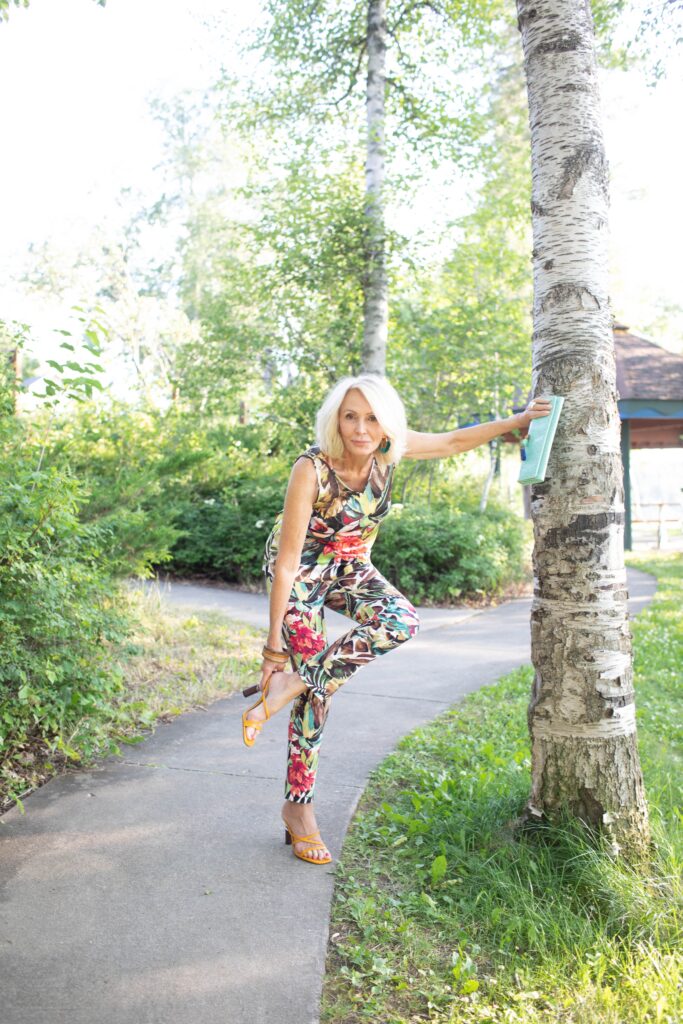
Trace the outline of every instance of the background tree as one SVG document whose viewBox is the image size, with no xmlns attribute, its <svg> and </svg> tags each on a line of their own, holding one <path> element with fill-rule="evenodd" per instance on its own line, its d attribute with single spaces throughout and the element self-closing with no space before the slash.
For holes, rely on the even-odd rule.
<svg viewBox="0 0 683 1024">
<path fill-rule="evenodd" d="M 609 305 L 607 247 L 608 173 L 601 128 L 593 25 L 589 5 L 575 0 L 517 0 L 524 53 L 531 133 L 534 294 L 533 394 L 558 394 L 566 398 L 546 482 L 533 487 L 535 593 L 532 610 L 532 658 L 536 676 L 528 715 L 532 741 L 532 787 L 528 815 L 554 817 L 564 808 L 594 827 L 606 830 L 614 848 L 637 858 L 648 846 L 648 819 L 636 741 L 635 711 L 623 546 L 624 504 L 611 311 Z"/>
<path fill-rule="evenodd" d="M 482 4 L 478 0 L 456 3 L 439 0 L 429 4 L 407 3 L 388 15 L 384 0 L 352 0 L 346 3 L 311 3 L 300 0 L 271 0 L 266 4 L 267 26 L 256 35 L 254 46 L 272 65 L 274 82 L 243 106 L 240 116 L 242 126 L 286 125 L 290 140 L 301 142 L 315 134 L 318 144 L 332 125 L 338 131 L 342 125 L 352 147 L 357 149 L 362 105 L 365 109 L 365 185 L 362 204 L 363 273 L 361 278 L 364 322 L 361 365 L 367 372 L 385 372 L 389 282 L 387 262 L 390 258 L 386 228 L 386 186 L 392 184 L 384 163 L 402 146 L 434 159 L 447 159 L 464 168 L 485 125 L 481 99 L 481 57 L 495 42 L 502 4 Z M 479 74 L 467 76 L 474 55 Z M 366 67 L 365 84 L 361 86 L 362 69 Z"/>
</svg>

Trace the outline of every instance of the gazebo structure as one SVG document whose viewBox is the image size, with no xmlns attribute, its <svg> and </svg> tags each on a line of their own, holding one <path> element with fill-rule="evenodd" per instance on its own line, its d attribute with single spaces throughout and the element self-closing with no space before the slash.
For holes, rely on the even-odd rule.
<svg viewBox="0 0 683 1024">
<path fill-rule="evenodd" d="M 672 448 L 683 447 L 683 356 L 677 355 L 631 332 L 625 324 L 614 322 L 613 329 L 615 349 L 618 408 L 621 421 L 621 448 L 624 472 L 625 526 L 624 544 L 627 551 L 632 548 L 632 521 L 630 455 L 631 449 L 648 448 Z M 524 487 L 525 516 L 530 517 L 530 487 Z M 513 432 L 502 436 L 505 441 L 519 443 Z M 520 404 L 513 411 L 521 412 L 524 407 Z"/>
<path fill-rule="evenodd" d="M 632 530 L 630 456 L 631 449 L 683 447 L 683 356 L 676 355 L 641 337 L 630 333 L 626 325 L 615 323 L 613 327 L 615 347 L 618 406 L 621 422 L 621 447 L 624 472 L 625 506 L 625 548 L 632 549 Z"/>
</svg>

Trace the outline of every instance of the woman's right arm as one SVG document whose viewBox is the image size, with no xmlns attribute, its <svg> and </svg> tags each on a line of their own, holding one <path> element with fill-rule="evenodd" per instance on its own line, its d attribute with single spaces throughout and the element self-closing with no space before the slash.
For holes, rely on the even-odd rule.
<svg viewBox="0 0 683 1024">
<path fill-rule="evenodd" d="M 273 650 L 283 650 L 282 627 L 294 580 L 300 568 L 300 559 L 312 510 L 318 491 L 318 482 L 315 467 L 308 457 L 297 461 L 292 469 L 286 494 L 280 533 L 278 551 L 275 562 L 270 597 L 270 624 L 267 643 Z M 264 662 L 263 668 L 277 669 L 272 663 Z"/>
</svg>

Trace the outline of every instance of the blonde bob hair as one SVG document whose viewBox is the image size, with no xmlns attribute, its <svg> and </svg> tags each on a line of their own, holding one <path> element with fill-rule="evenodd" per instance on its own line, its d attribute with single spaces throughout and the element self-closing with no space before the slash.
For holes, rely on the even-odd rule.
<svg viewBox="0 0 683 1024">
<path fill-rule="evenodd" d="M 329 392 L 316 416 L 316 441 L 322 452 L 335 459 L 342 459 L 344 448 L 339 429 L 339 411 L 347 392 L 352 389 L 357 389 L 364 395 L 391 445 L 385 454 L 376 448 L 374 455 L 380 466 L 399 463 L 407 448 L 407 425 L 404 405 L 399 395 L 386 378 L 373 374 L 362 374 L 358 376 L 342 378 Z"/>
</svg>

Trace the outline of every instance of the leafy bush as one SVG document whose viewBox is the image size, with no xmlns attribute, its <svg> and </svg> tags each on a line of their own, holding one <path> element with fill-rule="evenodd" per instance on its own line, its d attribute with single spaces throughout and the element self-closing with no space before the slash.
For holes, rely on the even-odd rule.
<svg viewBox="0 0 683 1024">
<path fill-rule="evenodd" d="M 80 510 L 82 520 L 108 528 L 112 566 L 118 575 L 151 575 L 154 568 L 170 562 L 175 573 L 194 573 L 240 582 L 260 579 L 264 543 L 275 515 L 282 507 L 289 462 L 287 457 L 274 458 L 267 449 L 273 426 L 263 423 L 229 425 L 218 421 L 199 421 L 178 411 L 133 410 L 124 406 L 85 406 L 51 430 L 45 461 L 55 465 L 67 464 L 84 484 L 86 498 Z M 262 469 L 268 457 L 269 475 Z"/>
<path fill-rule="evenodd" d="M 262 563 L 265 543 L 276 515 L 282 508 L 286 483 L 280 478 L 264 478 L 260 476 L 258 480 L 243 478 L 233 482 L 215 497 L 203 498 L 196 496 L 180 515 L 177 524 L 182 536 L 173 549 L 173 568 L 176 572 L 195 573 L 242 583 L 252 582 L 262 578 Z"/>
<path fill-rule="evenodd" d="M 428 508 L 421 504 L 414 506 L 394 506 L 390 515 L 382 525 L 373 553 L 375 564 L 394 584 L 418 604 L 446 603 L 467 594 L 494 593 L 507 583 L 519 579 L 522 575 L 527 524 L 504 507 L 489 504 L 484 514 L 470 508 L 436 507 Z"/>
<path fill-rule="evenodd" d="M 126 617 L 118 610 L 108 549 L 110 533 L 106 525 L 83 524 L 78 513 L 84 499 L 82 487 L 66 468 L 41 466 L 41 449 L 15 421 L 0 421 L 0 682 L 0 748 L 8 758 L 37 737 L 47 739 L 68 756 L 70 739 L 78 732 L 81 750 L 98 748 L 98 721 L 114 714 L 114 701 L 121 688 L 121 676 L 111 668 L 111 648 L 126 637 Z"/>
<path fill-rule="evenodd" d="M 484 514 L 472 510 L 473 503 L 464 498 L 462 508 L 395 505 L 381 527 L 372 557 L 379 570 L 417 603 L 447 603 L 467 594 L 490 594 L 522 576 L 527 525 L 506 508 L 490 504 Z M 249 467 L 245 464 L 240 475 L 212 496 L 195 492 L 175 523 L 181 534 L 172 551 L 172 571 L 199 574 L 245 584 L 261 581 L 264 545 L 276 515 L 282 508 L 287 481 L 276 474 L 264 478 L 260 465 L 258 479 L 251 478 L 244 473 Z"/>
<path fill-rule="evenodd" d="M 67 465 L 82 484 L 81 520 L 107 531 L 111 570 L 117 575 L 152 575 L 152 566 L 162 564 L 170 558 L 170 549 L 179 535 L 174 521 L 186 501 L 185 488 L 195 468 L 203 466 L 210 454 L 201 437 L 184 421 L 172 414 L 137 410 L 115 405 L 94 407 L 87 405 L 48 429 L 45 463 L 58 467 Z"/>
</svg>

